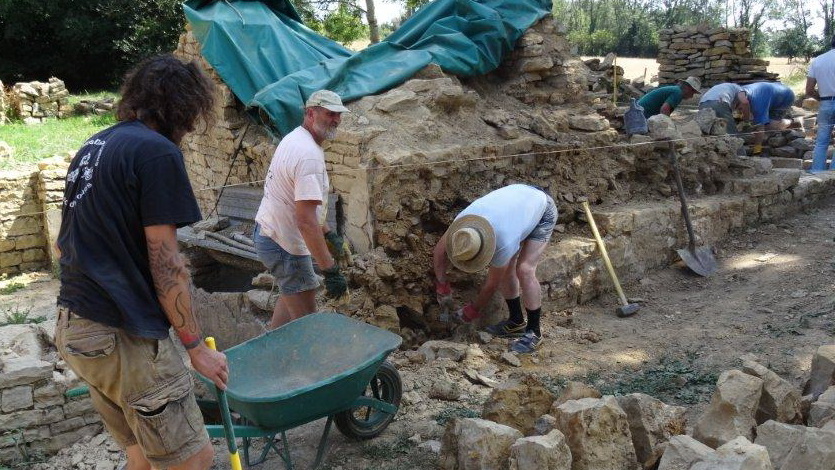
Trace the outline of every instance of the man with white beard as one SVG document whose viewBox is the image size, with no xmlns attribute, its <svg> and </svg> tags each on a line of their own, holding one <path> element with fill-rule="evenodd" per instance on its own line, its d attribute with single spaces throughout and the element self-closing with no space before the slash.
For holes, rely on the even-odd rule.
<svg viewBox="0 0 835 470">
<path fill-rule="evenodd" d="M 264 195 L 257 213 L 254 239 L 259 259 L 270 271 L 274 277 L 280 296 L 275 306 L 270 326 L 273 329 L 317 310 L 315 293 L 320 284 L 313 268 L 313 259 L 325 277 L 326 297 L 339 298 L 347 291 L 347 283 L 326 242 L 336 235 L 325 223 L 329 186 L 322 144 L 325 140 L 334 138 L 343 112 L 348 112 L 339 95 L 329 90 L 319 90 L 310 95 L 305 105 L 303 124 L 282 138 L 275 152 L 264 184 Z"/>
</svg>

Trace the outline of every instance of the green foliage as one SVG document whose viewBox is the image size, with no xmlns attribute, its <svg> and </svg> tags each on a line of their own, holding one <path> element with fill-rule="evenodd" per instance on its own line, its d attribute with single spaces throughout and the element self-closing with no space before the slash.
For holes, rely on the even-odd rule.
<svg viewBox="0 0 835 470">
<path fill-rule="evenodd" d="M 797 27 L 776 32 L 770 36 L 770 46 L 772 53 L 778 56 L 792 58 L 802 58 L 807 61 L 814 55 L 815 51 L 819 46 L 817 39 L 813 37 L 808 37 L 802 27 Z"/>
<path fill-rule="evenodd" d="M 434 420 L 440 425 L 444 426 L 451 420 L 455 418 L 479 418 L 481 413 L 462 406 L 455 406 L 453 407 L 446 408 L 434 416 Z"/>
<path fill-rule="evenodd" d="M 18 306 L 7 308 L 3 311 L 3 318 L 5 319 L 0 320 L 0 326 L 16 324 L 36 324 L 46 321 L 46 317 L 42 316 L 30 317 L 31 311 L 31 307 L 22 309 Z"/>
<path fill-rule="evenodd" d="M 327 14 L 322 23 L 325 35 L 330 38 L 345 45 L 346 45 L 358 39 L 368 36 L 368 28 L 362 22 L 362 11 L 358 8 L 342 3 L 335 10 Z"/>
<path fill-rule="evenodd" d="M 657 364 L 636 373 L 625 373 L 621 375 L 613 382 L 609 382 L 600 387 L 600 392 L 604 394 L 615 394 L 644 393 L 664 401 L 679 404 L 692 404 L 700 402 L 712 392 L 718 376 L 715 372 L 701 370 L 693 364 L 696 355 L 690 354 L 685 359 L 662 357 Z"/>
<path fill-rule="evenodd" d="M 412 445 L 408 440 L 408 435 L 402 434 L 393 440 L 389 440 L 369 441 L 363 445 L 363 450 L 367 457 L 374 459 L 389 460 L 408 454 Z"/>
<path fill-rule="evenodd" d="M 23 283 L 15 282 L 11 282 L 1 288 L 0 289 L 0 295 L 8 295 L 16 292 L 26 287 Z"/>
<path fill-rule="evenodd" d="M 22 164 L 33 163 L 56 154 L 74 153 L 81 145 L 90 136 L 115 122 L 112 113 L 100 116 L 76 116 L 63 119 L 51 119 L 41 124 L 35 125 L 27 125 L 20 122 L 14 122 L 0 127 L 0 141 L 6 141 L 13 149 L 12 161 L 2 164 L 0 168 L 11 167 Z"/>
<path fill-rule="evenodd" d="M 46 2 L 39 0 L 0 1 L 0 80 L 6 83 L 20 81 L 45 80 L 53 75 L 64 80 L 70 89 L 87 87 L 104 88 L 117 84 L 126 70 L 133 66 L 139 59 L 162 52 L 172 51 L 176 46 L 177 37 L 183 30 L 184 18 L 179 0 L 82 0 Z"/>
</svg>

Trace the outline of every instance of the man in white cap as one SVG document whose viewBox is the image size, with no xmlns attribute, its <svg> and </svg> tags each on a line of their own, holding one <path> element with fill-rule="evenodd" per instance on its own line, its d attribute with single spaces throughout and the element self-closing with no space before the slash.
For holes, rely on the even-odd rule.
<svg viewBox="0 0 835 470">
<path fill-rule="evenodd" d="M 684 99 L 688 99 L 701 92 L 701 82 L 697 77 L 691 76 L 676 85 L 670 85 L 657 88 L 643 96 L 637 103 L 644 108 L 644 114 L 646 118 L 659 114 L 663 114 L 670 116 L 673 111 L 680 103 Z"/>
<path fill-rule="evenodd" d="M 325 239 L 337 234 L 325 225 L 325 211 L 329 189 L 329 183 L 322 144 L 325 140 L 334 138 L 343 113 L 348 111 L 338 94 L 328 90 L 320 90 L 311 94 L 305 104 L 303 124 L 284 136 L 278 145 L 268 171 L 264 187 L 264 195 L 257 213 L 254 240 L 259 258 L 274 276 L 280 296 L 276 303 L 270 325 L 273 329 L 316 310 L 316 291 L 320 284 L 313 267 L 314 259 L 325 278 L 326 297 L 339 298 L 347 291 L 347 284 Z"/>
<path fill-rule="evenodd" d="M 459 214 L 434 248 L 433 263 L 436 280 L 436 293 L 441 304 L 447 306 L 451 299 L 452 290 L 446 274 L 448 263 L 465 272 L 475 273 L 489 266 L 487 278 L 473 302 L 466 305 L 455 313 L 460 321 L 471 322 L 478 318 L 497 290 L 501 291 L 509 308 L 509 318 L 495 325 L 488 326 L 485 330 L 499 337 L 519 337 L 511 345 L 511 349 L 519 353 L 531 353 L 540 345 L 542 336 L 540 327 L 541 305 L 541 288 L 536 275 L 536 269 L 557 222 L 557 209 L 552 197 L 539 188 L 523 184 L 513 184 L 491 192 L 473 202 Z M 522 311 L 522 298 L 527 315 L 527 322 Z"/>
</svg>

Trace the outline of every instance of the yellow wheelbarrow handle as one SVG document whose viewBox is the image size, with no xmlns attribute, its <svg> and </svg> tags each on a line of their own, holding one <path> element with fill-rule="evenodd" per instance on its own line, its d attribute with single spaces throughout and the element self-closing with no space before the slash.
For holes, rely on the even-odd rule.
<svg viewBox="0 0 835 470">
<path fill-rule="evenodd" d="M 216 386 L 216 393 L 218 400 L 218 404 L 221 412 L 225 436 L 229 453 L 231 468 L 233 470 L 243 470 L 237 448 L 231 416 L 225 391 Z M 216 350 L 215 338 L 211 337 L 207 337 L 204 341 L 209 348 Z"/>
</svg>

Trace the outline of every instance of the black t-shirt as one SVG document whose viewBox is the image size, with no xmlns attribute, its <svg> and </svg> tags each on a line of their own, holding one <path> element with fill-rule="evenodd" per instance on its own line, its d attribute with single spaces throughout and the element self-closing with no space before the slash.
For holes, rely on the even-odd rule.
<svg viewBox="0 0 835 470">
<path fill-rule="evenodd" d="M 71 162 L 67 175 L 61 226 L 57 242 L 61 252 L 61 286 L 57 302 L 84 318 L 121 328 L 136 336 L 161 339 L 167 337 L 170 324 L 158 300 L 150 272 L 144 226 L 173 224 L 179 227 L 200 220 L 201 216 L 185 168 L 182 153 L 174 143 L 137 120 L 117 124 L 91 137 L 82 147 Z"/>
</svg>

